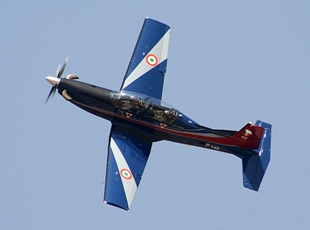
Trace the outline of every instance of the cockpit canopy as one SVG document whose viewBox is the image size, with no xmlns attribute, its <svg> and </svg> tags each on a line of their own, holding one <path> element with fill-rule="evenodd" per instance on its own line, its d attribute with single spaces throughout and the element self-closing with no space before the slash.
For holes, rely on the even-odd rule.
<svg viewBox="0 0 310 230">
<path fill-rule="evenodd" d="M 149 96 L 137 93 L 125 91 L 118 92 L 114 91 L 111 94 L 111 101 L 113 105 L 117 108 L 131 113 L 144 115 L 144 116 L 155 119 L 161 122 L 166 123 L 172 124 L 176 120 L 178 115 L 178 111 L 174 109 L 169 105 L 160 100 L 153 98 Z"/>
</svg>

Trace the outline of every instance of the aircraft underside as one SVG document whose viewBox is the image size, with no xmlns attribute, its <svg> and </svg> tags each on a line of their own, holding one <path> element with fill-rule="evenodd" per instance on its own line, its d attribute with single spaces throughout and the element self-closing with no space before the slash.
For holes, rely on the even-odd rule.
<svg viewBox="0 0 310 230">
<path fill-rule="evenodd" d="M 141 180 L 153 143 L 164 140 L 200 147 L 233 154 L 242 159 L 243 175 L 243 181 L 244 187 L 258 191 L 270 160 L 271 132 L 271 125 L 258 120 L 255 124 L 248 123 L 238 131 L 212 129 L 200 125 L 175 108 L 162 101 L 163 86 L 167 65 L 168 51 L 171 27 L 167 25 L 152 19 L 146 18 L 143 25 L 129 65 L 119 91 L 115 91 L 77 81 L 78 77 L 74 74 L 70 74 L 65 78 L 61 78 L 67 63 L 67 59 L 63 66 L 58 68 L 55 77 L 46 77 L 47 81 L 53 85 L 46 102 L 55 94 L 56 90 L 68 101 L 88 112 L 110 121 L 112 125 L 109 137 L 109 145 L 107 157 L 107 165 L 104 198 L 105 203 L 124 209 L 129 210 Z"/>
</svg>

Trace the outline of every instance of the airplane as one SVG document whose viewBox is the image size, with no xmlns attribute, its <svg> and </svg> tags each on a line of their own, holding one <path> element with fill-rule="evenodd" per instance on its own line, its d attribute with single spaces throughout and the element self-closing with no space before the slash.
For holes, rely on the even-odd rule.
<svg viewBox="0 0 310 230">
<path fill-rule="evenodd" d="M 212 129 L 201 125 L 188 117 L 182 112 L 162 101 L 163 84 L 167 66 L 168 49 L 171 27 L 151 18 L 145 18 L 143 25 L 120 89 L 116 91 L 77 81 L 78 77 L 74 74 L 70 74 L 65 78 L 61 78 L 68 60 L 56 70 L 56 77 L 46 77 L 47 81 L 53 85 L 45 103 L 55 94 L 56 90 L 69 102 L 90 113 L 112 122 L 109 139 L 104 196 L 104 203 L 129 211 L 144 171 L 153 143 L 164 140 L 210 149 L 235 155 L 242 160 L 243 172 L 243 186 L 252 190 L 258 191 L 270 160 L 271 142 L 271 125 L 259 120 L 254 124 L 248 123 L 238 131 Z"/>
</svg>

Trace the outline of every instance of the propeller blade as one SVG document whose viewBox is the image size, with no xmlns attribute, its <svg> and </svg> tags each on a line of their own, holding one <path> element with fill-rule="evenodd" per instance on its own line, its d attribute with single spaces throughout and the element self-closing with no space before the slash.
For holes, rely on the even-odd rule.
<svg viewBox="0 0 310 230">
<path fill-rule="evenodd" d="M 60 78 L 63 73 L 67 63 L 68 59 L 68 57 L 67 57 L 62 67 L 61 68 L 60 70 L 58 66 L 58 68 L 56 73 L 56 77 L 59 78 Z"/>
<path fill-rule="evenodd" d="M 56 77 L 50 77 L 52 76 L 46 77 L 46 79 L 49 83 L 53 85 L 52 89 L 51 89 L 49 94 L 45 102 L 45 105 L 49 100 L 49 99 L 53 97 L 57 89 L 58 85 L 60 81 L 61 76 L 63 73 L 67 63 L 68 59 L 68 57 L 67 57 L 62 67 L 60 67 L 60 64 L 56 72 Z"/>
<path fill-rule="evenodd" d="M 50 98 L 54 96 L 55 93 L 57 88 L 54 86 L 53 86 L 46 100 L 45 105 L 47 103 Z"/>
<path fill-rule="evenodd" d="M 55 76 L 57 77 L 59 73 L 61 65 L 59 65 L 56 71 L 56 75 Z"/>
</svg>

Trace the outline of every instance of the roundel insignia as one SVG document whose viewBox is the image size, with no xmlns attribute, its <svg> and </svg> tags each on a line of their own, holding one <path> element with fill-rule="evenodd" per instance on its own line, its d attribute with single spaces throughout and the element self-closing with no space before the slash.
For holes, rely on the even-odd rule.
<svg viewBox="0 0 310 230">
<path fill-rule="evenodd" d="M 146 60 L 147 63 L 152 66 L 156 66 L 158 64 L 158 60 L 156 56 L 152 54 L 148 54 L 150 55 L 147 55 Z"/>
<path fill-rule="evenodd" d="M 126 169 L 122 169 L 121 172 L 121 176 L 126 179 L 128 180 L 132 178 L 132 175 L 130 171 Z"/>
</svg>

